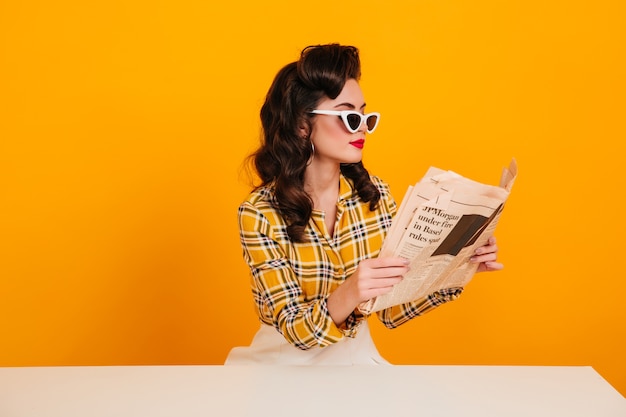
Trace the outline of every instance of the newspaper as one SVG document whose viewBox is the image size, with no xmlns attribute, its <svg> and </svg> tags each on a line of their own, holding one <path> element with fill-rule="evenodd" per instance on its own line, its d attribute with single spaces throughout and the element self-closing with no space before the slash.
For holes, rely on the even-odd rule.
<svg viewBox="0 0 626 417">
<path fill-rule="evenodd" d="M 517 164 L 513 158 L 508 168 L 503 169 L 499 186 L 487 185 L 466 178 L 453 172 L 431 167 L 417 184 L 410 186 L 401 203 L 380 252 L 379 257 L 397 256 L 410 260 L 410 270 L 391 292 L 362 303 L 358 308 L 362 313 L 369 314 L 396 305 L 419 299 L 442 289 L 466 286 L 477 270 L 478 264 L 468 262 L 476 248 L 484 245 L 493 234 L 517 174 Z"/>
</svg>

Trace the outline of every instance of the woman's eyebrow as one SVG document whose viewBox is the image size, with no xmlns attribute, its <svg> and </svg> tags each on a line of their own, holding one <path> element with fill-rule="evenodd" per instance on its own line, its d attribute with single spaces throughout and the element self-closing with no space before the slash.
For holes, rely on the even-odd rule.
<svg viewBox="0 0 626 417">
<path fill-rule="evenodd" d="M 334 106 L 334 108 L 345 106 L 351 109 L 356 109 L 356 106 L 350 103 L 346 102 L 342 103 L 341 103 Z M 367 103 L 363 103 L 363 104 L 360 108 L 361 110 L 365 108 L 366 104 Z"/>
</svg>

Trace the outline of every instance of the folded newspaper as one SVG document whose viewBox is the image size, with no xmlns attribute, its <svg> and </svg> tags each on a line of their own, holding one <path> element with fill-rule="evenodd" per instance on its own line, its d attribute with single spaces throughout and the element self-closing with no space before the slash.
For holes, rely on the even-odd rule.
<svg viewBox="0 0 626 417">
<path fill-rule="evenodd" d="M 398 256 L 410 260 L 410 270 L 401 282 L 395 286 L 391 292 L 362 303 L 359 308 L 362 313 L 369 314 L 396 305 L 412 301 L 446 288 L 465 287 L 476 272 L 478 264 L 468 262 L 476 248 L 484 245 L 493 234 L 517 174 L 517 164 L 513 158 L 508 168 L 503 169 L 499 186 L 487 185 L 466 178 L 453 172 L 431 167 L 420 182 L 408 188 L 381 249 L 380 257 Z"/>
</svg>

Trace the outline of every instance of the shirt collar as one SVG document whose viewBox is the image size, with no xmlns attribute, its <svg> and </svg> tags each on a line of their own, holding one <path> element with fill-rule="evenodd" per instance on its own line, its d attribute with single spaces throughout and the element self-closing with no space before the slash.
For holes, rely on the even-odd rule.
<svg viewBox="0 0 626 417">
<path fill-rule="evenodd" d="M 351 180 L 347 178 L 342 174 L 340 175 L 339 194 L 339 201 L 347 200 L 353 198 L 354 194 L 354 188 Z"/>
</svg>

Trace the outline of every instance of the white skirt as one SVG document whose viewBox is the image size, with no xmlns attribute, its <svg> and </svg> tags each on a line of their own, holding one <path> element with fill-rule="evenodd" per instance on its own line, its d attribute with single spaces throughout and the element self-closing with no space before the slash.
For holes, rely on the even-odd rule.
<svg viewBox="0 0 626 417">
<path fill-rule="evenodd" d="M 231 350 L 224 365 L 364 365 L 389 364 L 380 354 L 374 345 L 366 320 L 360 326 L 354 338 L 345 337 L 338 342 L 322 348 L 314 347 L 308 350 L 301 350 L 290 344 L 276 329 L 263 323 L 248 347 L 236 347 Z"/>
</svg>

